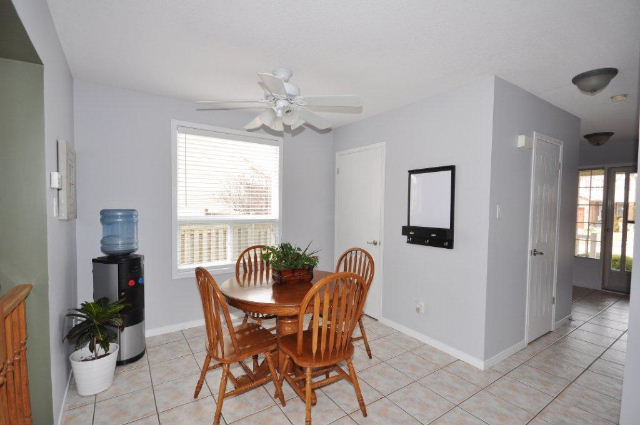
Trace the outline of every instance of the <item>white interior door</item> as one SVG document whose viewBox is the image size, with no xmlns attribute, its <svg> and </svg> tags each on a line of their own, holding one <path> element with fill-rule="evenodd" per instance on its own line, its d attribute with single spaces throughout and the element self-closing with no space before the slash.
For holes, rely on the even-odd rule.
<svg viewBox="0 0 640 425">
<path fill-rule="evenodd" d="M 554 319 L 555 287 L 557 264 L 557 243 L 562 151 L 562 145 L 559 141 L 534 133 L 533 161 L 532 166 L 529 255 L 529 269 L 527 297 L 527 343 L 552 330 Z"/>
<path fill-rule="evenodd" d="M 377 318 L 381 316 L 382 292 L 382 242 L 384 183 L 384 143 L 358 148 L 336 152 L 335 209 L 335 261 L 347 248 L 358 247 L 366 249 L 373 257 L 375 261 L 375 276 L 369 291 L 365 311 L 367 315 Z"/>
</svg>

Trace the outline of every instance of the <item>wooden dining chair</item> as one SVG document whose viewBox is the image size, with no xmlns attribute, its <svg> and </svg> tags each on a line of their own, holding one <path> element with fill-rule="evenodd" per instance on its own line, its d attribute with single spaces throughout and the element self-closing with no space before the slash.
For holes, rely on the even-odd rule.
<svg viewBox="0 0 640 425">
<path fill-rule="evenodd" d="M 270 277 L 272 270 L 270 264 L 265 261 L 262 256 L 265 245 L 254 245 L 243 250 L 237 259 L 235 269 L 236 278 L 239 282 L 244 277 L 246 281 L 248 276 L 252 276 L 254 282 L 262 282 Z M 262 325 L 263 321 L 275 318 L 277 316 L 246 312 L 242 323 L 245 324 L 251 319 Z M 268 329 L 273 331 L 273 328 Z"/>
<path fill-rule="evenodd" d="M 234 328 L 226 301 L 215 280 L 205 268 L 197 267 L 196 272 L 197 283 L 202 302 L 206 328 L 206 346 L 207 352 L 200 376 L 194 394 L 194 398 L 198 397 L 208 371 L 222 367 L 222 375 L 220 383 L 214 420 L 214 425 L 219 425 L 223 402 L 226 397 L 237 395 L 262 385 L 272 380 L 276 388 L 276 395 L 284 405 L 284 399 L 280 382 L 277 378 L 272 356 L 272 352 L 277 349 L 277 341 L 274 335 L 256 323 L 246 323 Z M 253 371 L 243 361 L 249 358 L 257 359 L 259 354 L 264 354 L 269 373 L 259 378 L 256 373 L 258 365 L 255 361 Z M 230 372 L 230 365 L 238 362 L 248 377 L 239 379 Z M 234 387 L 232 391 L 226 392 L 227 380 L 232 380 Z"/>
<path fill-rule="evenodd" d="M 337 262 L 335 272 L 350 272 L 358 274 L 364 278 L 368 289 L 373 281 L 375 270 L 375 263 L 373 258 L 369 252 L 361 248 L 354 247 L 347 250 L 340 256 Z M 364 325 L 362 315 L 358 321 L 359 328 L 362 336 L 354 337 L 353 341 L 363 340 L 368 357 L 372 359 L 372 354 Z"/>
<path fill-rule="evenodd" d="M 366 282 L 361 276 L 354 273 L 335 273 L 320 280 L 308 291 L 301 304 L 298 316 L 298 328 L 297 333 L 280 337 L 280 349 L 285 357 L 279 380 L 280 384 L 285 379 L 305 402 L 306 408 L 306 425 L 311 424 L 311 415 L 312 393 L 315 389 L 346 378 L 353 385 L 362 414 L 366 417 L 367 413 L 352 359 L 354 348 L 352 341 L 352 333 L 362 313 L 368 290 Z M 309 312 L 313 313 L 310 329 L 305 330 L 304 317 Z M 344 371 L 338 363 L 346 361 L 348 372 Z M 323 379 L 314 382 L 313 379 L 323 375 Z M 304 392 L 299 386 L 304 381 Z M 304 374 L 298 372 L 298 368 L 303 368 Z M 333 370 L 337 375 L 329 375 Z"/>
</svg>

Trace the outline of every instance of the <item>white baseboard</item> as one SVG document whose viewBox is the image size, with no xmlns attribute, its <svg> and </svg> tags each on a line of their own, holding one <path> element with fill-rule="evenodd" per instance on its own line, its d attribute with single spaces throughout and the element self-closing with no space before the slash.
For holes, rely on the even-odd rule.
<svg viewBox="0 0 640 425">
<path fill-rule="evenodd" d="M 416 331 L 398 323 L 380 316 L 379 320 L 381 323 L 391 327 L 422 342 L 423 342 L 436 348 L 465 362 L 483 370 L 486 366 L 484 361 L 455 348 L 452 347 L 440 341 Z"/>
<path fill-rule="evenodd" d="M 555 322 L 554 329 L 554 330 L 567 323 L 571 320 L 571 313 L 563 318 Z"/>
<path fill-rule="evenodd" d="M 148 337 L 174 332 L 205 325 L 203 319 L 198 320 L 178 323 L 150 329 L 145 329 L 145 336 Z"/>
<path fill-rule="evenodd" d="M 73 372 L 70 369 L 67 383 L 58 415 L 57 421 L 56 424 L 61 425 L 63 425 L 63 418 L 65 410 L 66 401 L 72 377 Z"/>
<path fill-rule="evenodd" d="M 526 348 L 527 344 L 524 339 L 519 342 L 513 345 L 502 351 L 490 358 L 484 361 L 484 368 L 482 369 L 487 369 L 497 364 L 501 361 L 505 359 L 519 351 Z"/>
<path fill-rule="evenodd" d="M 170 325 L 148 329 L 145 330 L 145 337 L 150 337 L 163 334 L 174 332 L 205 325 L 204 319 L 197 320 L 178 323 Z M 243 318 L 240 316 L 234 312 L 230 312 L 230 315 L 233 321 Z"/>
</svg>

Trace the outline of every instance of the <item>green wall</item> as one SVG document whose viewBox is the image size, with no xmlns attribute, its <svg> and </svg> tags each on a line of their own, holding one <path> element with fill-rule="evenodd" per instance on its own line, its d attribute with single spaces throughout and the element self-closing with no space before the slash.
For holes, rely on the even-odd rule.
<svg viewBox="0 0 640 425">
<path fill-rule="evenodd" d="M 42 65 L 0 58 L 0 229 L 0 293 L 4 294 L 16 284 L 29 283 L 35 285 L 27 301 L 28 341 L 28 355 L 33 421 L 36 425 L 53 424 L 51 387 L 48 286 L 46 209 L 46 192 L 44 124 L 43 71 Z"/>
</svg>

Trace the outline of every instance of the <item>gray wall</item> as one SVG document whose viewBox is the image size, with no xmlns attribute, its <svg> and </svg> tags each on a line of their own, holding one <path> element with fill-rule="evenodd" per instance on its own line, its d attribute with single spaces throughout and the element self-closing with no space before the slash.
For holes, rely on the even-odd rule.
<svg viewBox="0 0 640 425">
<path fill-rule="evenodd" d="M 640 416 L 640 404 L 638 400 L 640 396 L 640 274 L 637 268 L 632 272 L 631 281 L 631 286 L 629 320 L 629 326 L 627 342 L 626 360 L 624 375 L 620 420 L 620 425 L 636 425 Z M 634 243 L 634 258 L 640 258 L 640 238 L 635 238 Z M 640 185 L 636 185 L 636 199 L 640 199 Z M 636 223 L 640 218 L 640 211 L 636 211 Z M 640 117 L 638 123 L 638 129 L 640 134 Z M 636 101 L 640 110 L 640 100 Z M 640 78 L 637 85 L 640 89 Z M 639 157 L 636 161 L 640 161 Z"/>
<path fill-rule="evenodd" d="M 493 78 L 487 78 L 434 97 L 336 129 L 334 133 L 335 151 L 382 142 L 386 143 L 386 171 L 383 244 L 384 250 L 383 300 L 382 311 L 384 317 L 478 359 L 483 359 L 487 250 L 488 211 L 493 90 Z M 456 164 L 455 225 L 455 248 L 451 250 L 413 245 L 409 245 L 401 234 L 401 226 L 406 225 L 407 209 L 407 171 L 411 169 Z M 420 315 L 415 312 L 415 300 L 424 300 L 426 314 Z"/>
<path fill-rule="evenodd" d="M 73 111 L 72 78 L 46 2 L 39 0 L 21 0 L 15 2 L 15 7 L 44 66 L 44 112 L 45 116 L 44 131 L 45 165 L 46 171 L 53 171 L 57 169 L 56 141 L 62 138 L 73 144 Z M 71 345 L 62 341 L 65 329 L 63 317 L 69 308 L 76 306 L 75 287 L 76 289 L 75 272 L 76 255 L 75 244 L 75 220 L 61 221 L 52 216 L 54 191 L 47 189 L 46 199 L 47 205 L 47 240 L 49 287 L 49 322 L 52 392 L 54 416 L 56 420 L 62 407 L 62 402 L 70 371 L 67 355 L 71 349 Z M 48 188 L 48 179 L 45 175 L 40 183 Z M 46 425 L 52 422 L 43 421 Z"/>
<path fill-rule="evenodd" d="M 633 272 L 631 278 L 630 308 L 629 315 L 629 327 L 627 340 L 626 361 L 624 375 L 620 421 L 620 425 L 633 425 L 637 424 L 640 417 L 640 403 L 638 403 L 640 396 L 640 274 L 636 268 Z M 640 258 L 640 238 L 635 238 L 634 243 L 634 258 Z M 640 199 L 640 185 L 636 185 L 636 199 Z M 640 220 L 640 211 L 636 211 L 636 221 Z"/>
<path fill-rule="evenodd" d="M 581 138 L 579 153 L 579 164 L 581 167 L 590 166 L 596 166 L 620 164 L 629 164 L 636 163 L 638 150 L 637 151 L 638 140 L 621 140 L 613 139 L 606 144 L 601 146 L 592 146 Z"/>
<path fill-rule="evenodd" d="M 136 208 L 140 215 L 139 229 L 140 253 L 145 255 L 147 330 L 201 319 L 201 309 L 194 278 L 172 280 L 171 263 L 171 190 L 171 120 L 175 119 L 239 129 L 251 119 L 254 114 L 235 112 L 197 112 L 193 103 L 83 82 L 75 81 L 74 97 L 78 168 L 77 276 L 79 300 L 92 299 L 91 257 L 100 255 L 99 244 L 101 233 L 99 210 L 103 208 Z M 285 135 L 283 151 L 283 239 L 302 244 L 312 240 L 314 248 L 321 249 L 321 268 L 332 267 L 333 247 L 333 147 L 331 134 L 320 134 L 306 128 L 294 137 Z M 229 275 L 215 275 L 220 282 Z"/>
<path fill-rule="evenodd" d="M 45 174 L 43 75 L 42 65 L 0 59 L 0 127 L 2 131 L 0 138 L 0 222 L 2 226 L 2 236 L 0 240 L 0 283 L 3 295 L 16 284 L 33 283 L 33 290 L 27 301 L 28 344 L 27 348 L 34 423 L 52 423 L 49 327 L 46 209 L 44 180 Z"/>
<path fill-rule="evenodd" d="M 563 141 L 563 157 L 561 207 L 559 222 L 558 271 L 556 321 L 570 314 L 573 258 L 574 221 L 576 208 L 578 148 L 580 119 L 505 81 L 496 77 L 493 119 L 493 141 L 491 163 L 491 199 L 489 207 L 490 222 L 488 263 L 485 358 L 489 358 L 524 340 L 528 246 L 528 239 L 532 150 L 516 148 L 516 139 L 519 134 L 531 134 L 535 131 Z M 501 220 L 496 220 L 496 207 L 501 204 Z"/>
<path fill-rule="evenodd" d="M 603 260 L 601 259 L 584 258 L 580 257 L 574 257 L 573 281 L 573 285 L 595 289 L 602 289 L 603 277 Z"/>
</svg>

